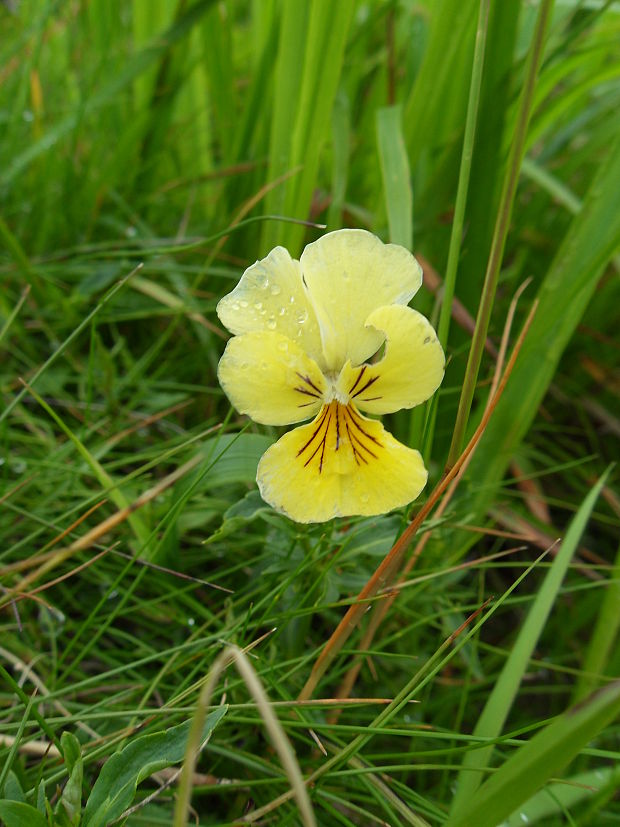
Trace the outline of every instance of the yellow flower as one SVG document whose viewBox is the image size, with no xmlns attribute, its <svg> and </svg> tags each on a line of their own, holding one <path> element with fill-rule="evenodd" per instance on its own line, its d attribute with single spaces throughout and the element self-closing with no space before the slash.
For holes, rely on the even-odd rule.
<svg viewBox="0 0 620 827">
<path fill-rule="evenodd" d="M 341 230 L 327 234 L 305 248 L 298 262 L 281 246 L 246 270 L 236 288 L 219 302 L 216 313 L 232 334 L 218 367 L 219 381 L 236 410 L 263 424 L 286 425 L 315 417 L 310 423 L 290 431 L 269 448 L 258 464 L 257 481 L 263 499 L 296 522 L 322 522 L 338 516 L 382 514 L 416 499 L 428 477 L 420 453 L 401 444 L 377 421 L 361 414 L 381 415 L 420 404 L 433 394 L 443 378 L 445 359 L 434 330 L 424 316 L 406 305 L 422 283 L 422 270 L 413 256 L 402 246 L 382 243 L 377 237 L 363 230 Z M 384 355 L 376 362 L 369 361 L 385 343 Z"/>
</svg>

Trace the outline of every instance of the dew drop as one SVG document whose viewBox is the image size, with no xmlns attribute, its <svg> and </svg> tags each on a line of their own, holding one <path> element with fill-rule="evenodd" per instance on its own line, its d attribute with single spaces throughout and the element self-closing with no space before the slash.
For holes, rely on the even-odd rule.
<svg viewBox="0 0 620 827">
<path fill-rule="evenodd" d="M 287 341 L 280 341 L 277 346 L 280 351 L 284 353 L 288 351 L 289 347 Z"/>
<path fill-rule="evenodd" d="M 261 301 L 257 301 L 254 305 L 255 309 L 259 311 L 263 309 L 263 304 Z"/>
<path fill-rule="evenodd" d="M 281 292 L 281 287 L 277 284 L 273 284 L 270 291 L 273 296 L 278 296 Z"/>
<path fill-rule="evenodd" d="M 270 330 L 275 330 L 277 326 L 276 320 L 272 315 L 268 320 L 266 324 L 267 328 Z"/>
<path fill-rule="evenodd" d="M 520 815 L 520 819 L 523 823 L 527 823 L 529 822 L 529 818 L 526 813 L 521 812 Z"/>
<path fill-rule="evenodd" d="M 248 307 L 248 303 L 249 304 L 247 300 L 240 300 L 239 303 L 240 307 L 244 309 Z"/>
<path fill-rule="evenodd" d="M 260 365 L 260 369 L 263 371 L 267 371 L 269 369 L 269 365 L 266 361 L 262 361 Z"/>
<path fill-rule="evenodd" d="M 298 312 L 296 316 L 296 320 L 298 324 L 303 324 L 307 321 L 308 315 L 307 311 L 305 310 L 301 310 L 303 311 Z"/>
<path fill-rule="evenodd" d="M 238 311 L 240 308 L 240 303 L 237 301 L 233 301 L 231 305 L 231 306 L 234 311 Z"/>
<path fill-rule="evenodd" d="M 295 303 L 295 299 L 294 295 L 290 295 L 289 299 L 289 303 L 293 304 Z"/>
<path fill-rule="evenodd" d="M 269 280 L 267 276 L 263 273 L 257 273 L 255 277 L 255 285 L 260 289 L 266 289 L 269 285 Z"/>
<path fill-rule="evenodd" d="M 280 316 L 284 316 L 286 313 L 286 308 L 283 306 L 281 306 L 278 310 L 278 315 Z"/>
</svg>

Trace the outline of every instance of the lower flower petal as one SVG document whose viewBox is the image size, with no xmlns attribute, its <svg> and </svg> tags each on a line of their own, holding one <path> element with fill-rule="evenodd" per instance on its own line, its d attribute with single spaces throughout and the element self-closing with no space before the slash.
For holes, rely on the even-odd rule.
<svg viewBox="0 0 620 827">
<path fill-rule="evenodd" d="M 290 431 L 267 450 L 258 464 L 257 479 L 262 498 L 277 510 L 299 523 L 322 522 L 337 517 L 380 514 L 405 505 L 417 497 L 426 483 L 427 473 L 420 453 L 400 443 L 377 421 L 365 418 L 351 405 L 346 406 L 334 401 L 323 407 L 313 422 Z"/>
<path fill-rule="evenodd" d="M 325 389 L 325 380 L 317 364 L 294 342 L 280 333 L 266 331 L 249 333 L 230 339 L 218 366 L 218 379 L 232 404 L 240 413 L 246 414 L 260 424 L 283 425 L 305 420 L 314 415 L 322 403 L 322 395 Z"/>
</svg>

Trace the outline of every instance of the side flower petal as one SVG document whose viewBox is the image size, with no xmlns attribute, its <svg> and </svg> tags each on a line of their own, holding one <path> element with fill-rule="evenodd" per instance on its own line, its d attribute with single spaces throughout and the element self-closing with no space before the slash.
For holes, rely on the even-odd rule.
<svg viewBox="0 0 620 827">
<path fill-rule="evenodd" d="M 230 339 L 218 366 L 218 379 L 232 404 L 240 413 L 246 414 L 260 424 L 283 425 L 301 421 L 315 415 L 322 403 L 322 397 L 325 390 L 325 380 L 317 364 L 294 342 L 277 332 L 266 331 L 249 333 Z"/>
<path fill-rule="evenodd" d="M 290 431 L 267 450 L 258 464 L 257 481 L 262 497 L 277 510 L 299 523 L 327 521 L 334 517 L 381 514 L 409 503 L 419 495 L 427 480 L 427 473 L 419 452 L 402 445 L 385 430 L 380 422 L 363 417 L 353 406 L 334 401 L 324 406 L 313 422 Z"/>
<path fill-rule="evenodd" d="M 399 245 L 385 244 L 376 236 L 366 231 L 350 229 L 328 233 L 306 247 L 300 259 L 301 267 L 320 326 L 326 365 L 329 371 L 340 370 L 348 358 L 353 365 L 358 365 L 373 355 L 383 342 L 383 335 L 365 326 L 368 316 L 375 307 L 396 303 L 406 305 L 422 284 L 422 269 L 411 253 Z"/>
<path fill-rule="evenodd" d="M 277 246 L 267 257 L 257 262 L 245 271 L 236 287 L 219 301 L 216 309 L 218 316 L 226 328 L 235 335 L 257 331 L 273 331 L 278 332 L 297 342 L 316 361 L 322 361 L 322 349 L 318 323 L 301 276 L 300 263 L 291 258 L 287 250 Z"/>
<path fill-rule="evenodd" d="M 427 400 L 438 388 L 444 375 L 445 357 L 434 330 L 426 318 L 412 308 L 394 305 L 378 308 L 366 319 L 366 324 L 384 333 L 386 337 L 385 356 L 376 363 L 353 367 L 347 362 L 340 375 L 338 385 L 341 395 L 349 397 L 356 406 L 368 413 L 380 415 L 415 406 Z"/>
</svg>

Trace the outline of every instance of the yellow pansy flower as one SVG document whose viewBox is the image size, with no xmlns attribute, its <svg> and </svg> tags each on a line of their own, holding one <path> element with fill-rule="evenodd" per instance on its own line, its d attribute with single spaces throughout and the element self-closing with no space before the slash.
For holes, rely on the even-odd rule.
<svg viewBox="0 0 620 827">
<path fill-rule="evenodd" d="M 398 442 L 378 421 L 363 414 L 380 415 L 421 404 L 433 394 L 443 378 L 445 358 L 435 332 L 425 317 L 406 305 L 422 284 L 422 271 L 416 259 L 404 247 L 384 243 L 368 231 L 348 229 L 328 233 L 305 248 L 298 262 L 279 246 L 246 270 L 237 286 L 217 304 L 217 314 L 232 334 L 218 367 L 219 382 L 236 409 L 262 424 L 287 425 L 314 417 L 312 421 L 285 434 L 265 452 L 258 465 L 257 482 L 264 501 L 297 522 L 322 522 L 338 516 L 377 515 L 407 504 L 419 495 L 428 477 L 420 453 Z M 382 358 L 370 361 L 385 343 Z"/>
</svg>

